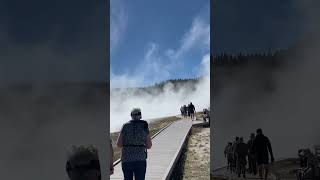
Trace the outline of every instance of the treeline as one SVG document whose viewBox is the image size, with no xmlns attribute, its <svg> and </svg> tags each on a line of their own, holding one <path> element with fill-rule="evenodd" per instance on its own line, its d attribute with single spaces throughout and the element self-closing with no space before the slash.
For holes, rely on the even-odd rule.
<svg viewBox="0 0 320 180">
<path fill-rule="evenodd" d="M 123 93 L 131 93 L 135 95 L 141 95 L 147 93 L 147 94 L 156 95 L 164 92 L 166 88 L 170 88 L 170 90 L 177 91 L 178 91 L 182 88 L 187 88 L 188 91 L 192 91 L 196 90 L 197 83 L 201 81 L 200 80 L 204 77 L 196 77 L 198 78 L 182 79 L 172 79 L 159 82 L 154 84 L 150 86 L 144 87 L 131 88 L 121 89 L 122 94 Z M 113 92 L 117 91 L 121 90 L 118 88 L 114 88 L 116 89 L 113 89 Z"/>
<path fill-rule="evenodd" d="M 189 79 L 175 79 L 163 81 L 159 83 L 154 84 L 151 88 L 162 89 L 168 84 L 171 84 L 175 87 L 173 88 L 178 88 L 187 84 L 195 84 L 199 82 L 201 78 L 202 77 L 197 77 L 199 78 Z"/>
<path fill-rule="evenodd" d="M 242 53 L 233 54 L 229 53 L 222 53 L 218 55 L 211 56 L 212 60 L 214 66 L 218 67 L 219 66 L 239 66 L 253 64 L 268 66 L 268 65 L 273 66 L 278 66 L 282 64 L 287 60 L 290 55 L 293 55 L 293 51 L 288 49 L 280 49 L 282 50 L 277 50 L 268 52 L 256 53 L 252 53 L 248 54 Z"/>
</svg>

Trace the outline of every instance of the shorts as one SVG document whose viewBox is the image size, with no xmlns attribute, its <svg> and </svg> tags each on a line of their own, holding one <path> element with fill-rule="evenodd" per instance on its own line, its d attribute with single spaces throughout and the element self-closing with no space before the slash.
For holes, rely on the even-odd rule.
<svg viewBox="0 0 320 180">
<path fill-rule="evenodd" d="M 266 165 L 269 164 L 269 160 L 268 156 L 258 156 L 256 157 L 257 163 L 257 165 L 264 165 L 262 164 Z"/>
<path fill-rule="evenodd" d="M 267 169 L 268 169 L 269 165 L 268 167 L 268 164 L 260 164 L 259 163 L 258 168 Z"/>
</svg>

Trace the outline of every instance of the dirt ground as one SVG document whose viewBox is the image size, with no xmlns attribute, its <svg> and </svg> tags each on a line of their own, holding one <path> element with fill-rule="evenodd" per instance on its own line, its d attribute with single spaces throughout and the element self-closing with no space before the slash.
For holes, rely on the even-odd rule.
<svg viewBox="0 0 320 180">
<path fill-rule="evenodd" d="M 290 158 L 288 159 L 287 159 L 275 162 L 272 168 L 273 173 L 277 175 L 280 179 L 296 179 L 296 170 L 300 167 L 299 163 L 299 159 L 297 158 Z"/>
<path fill-rule="evenodd" d="M 210 176 L 209 170 L 210 168 L 210 128 L 198 127 L 193 127 L 188 141 L 186 153 L 185 151 L 185 160 L 184 165 L 183 180 L 208 180 Z"/>
</svg>

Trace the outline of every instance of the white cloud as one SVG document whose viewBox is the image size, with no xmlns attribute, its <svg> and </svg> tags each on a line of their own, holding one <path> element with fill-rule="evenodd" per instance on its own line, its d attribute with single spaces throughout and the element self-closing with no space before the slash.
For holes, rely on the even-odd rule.
<svg viewBox="0 0 320 180">
<path fill-rule="evenodd" d="M 168 49 L 162 50 L 156 42 L 149 43 L 146 51 L 142 61 L 134 67 L 133 73 L 126 72 L 119 75 L 111 74 L 111 87 L 135 87 L 142 86 L 146 84 L 150 85 L 150 84 L 168 79 L 175 71 L 183 66 L 182 58 L 192 49 L 198 49 L 203 50 L 204 53 L 208 53 L 209 49 L 210 33 L 210 25 L 205 20 L 202 16 L 197 16 L 192 22 L 191 26 L 182 37 L 180 46 L 176 50 L 172 49 Z M 201 66 L 198 71 L 203 71 Z M 209 55 L 208 57 L 204 59 L 210 59 Z"/>
<path fill-rule="evenodd" d="M 113 53 L 120 42 L 123 38 L 127 26 L 128 20 L 128 15 L 125 8 L 123 0 L 111 0 L 110 3 L 111 10 L 110 17 L 110 50 L 111 54 Z"/>
<path fill-rule="evenodd" d="M 132 73 L 126 72 L 119 75 L 114 74 L 112 68 L 111 69 L 111 87 L 114 88 L 137 87 L 144 86 L 144 85 L 153 83 L 161 81 L 170 77 L 170 71 L 172 70 L 173 66 L 165 63 L 163 57 L 161 56 L 161 52 L 159 52 L 159 48 L 158 44 L 154 43 L 150 43 L 146 52 L 144 58 L 141 63 L 138 64 L 134 67 L 135 69 Z"/>
<path fill-rule="evenodd" d="M 181 43 L 180 47 L 176 50 L 170 49 L 166 51 L 166 53 L 169 57 L 173 59 L 177 59 L 181 57 L 190 50 L 194 48 L 200 48 L 205 50 L 209 50 L 210 44 L 210 24 L 206 22 L 205 21 L 204 19 L 199 16 L 193 20 L 191 28 L 185 33 L 181 41 Z"/>
</svg>

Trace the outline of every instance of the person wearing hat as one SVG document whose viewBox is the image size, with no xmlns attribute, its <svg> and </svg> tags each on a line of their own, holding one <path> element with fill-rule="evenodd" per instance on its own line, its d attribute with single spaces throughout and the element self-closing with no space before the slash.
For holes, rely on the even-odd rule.
<svg viewBox="0 0 320 180">
<path fill-rule="evenodd" d="M 147 163 L 146 161 L 147 157 L 147 149 L 151 149 L 152 144 L 147 121 L 141 120 L 142 117 L 140 108 L 134 108 L 131 112 L 131 120 L 123 125 L 120 134 L 118 138 L 117 145 L 121 150 L 122 155 L 121 157 L 122 167 L 124 178 L 124 180 L 133 180 L 133 177 L 135 177 L 135 180 L 144 180 L 145 178 Z"/>
<path fill-rule="evenodd" d="M 68 155 L 68 159 L 66 165 L 66 171 L 70 180 L 101 180 L 101 174 L 99 161 L 98 156 L 98 152 L 96 148 L 91 145 L 82 145 L 77 147 L 73 145 L 72 152 Z"/>
</svg>

